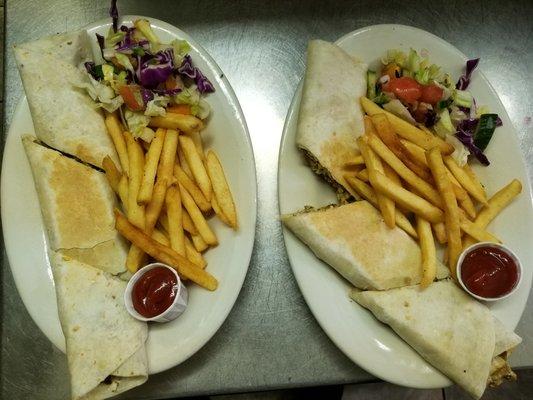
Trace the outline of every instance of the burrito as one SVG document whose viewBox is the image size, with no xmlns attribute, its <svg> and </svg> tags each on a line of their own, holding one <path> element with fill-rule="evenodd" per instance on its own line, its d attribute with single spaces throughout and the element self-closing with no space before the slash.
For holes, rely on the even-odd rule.
<svg viewBox="0 0 533 400">
<path fill-rule="evenodd" d="M 106 130 L 103 114 L 96 107 L 94 102 L 82 87 L 88 79 L 78 66 L 85 59 L 90 48 L 85 30 L 55 35 L 15 46 L 14 51 L 16 60 L 30 108 L 36 136 L 47 145 L 95 166 L 101 167 L 103 158 L 108 155 L 118 164 L 115 148 Z"/>
<path fill-rule="evenodd" d="M 123 299 L 126 283 L 99 269 L 69 258 L 52 250 L 50 259 L 55 285 L 59 316 L 66 343 L 66 351 L 70 375 L 72 400 L 102 399 L 114 396 L 144 383 L 148 376 L 148 370 L 145 344 L 147 337 L 147 324 L 136 320 L 130 316 L 125 307 Z"/>
<path fill-rule="evenodd" d="M 417 243 L 401 229 L 396 227 L 392 229 L 386 226 L 380 213 L 367 201 L 359 201 L 339 206 L 331 206 L 316 210 L 312 208 L 294 214 L 282 216 L 283 223 L 301 240 L 310 247 L 316 256 L 327 263 L 357 288 L 366 289 L 382 290 L 420 283 L 422 277 L 421 252 Z M 437 278 L 445 278 L 449 271 L 442 263 L 438 262 L 437 269 Z"/>
<path fill-rule="evenodd" d="M 516 379 L 515 374 L 510 369 L 506 360 L 507 354 L 522 341 L 517 335 L 506 329 L 491 313 L 489 309 L 469 296 L 450 280 L 443 280 L 432 284 L 423 290 L 418 286 L 410 286 L 384 291 L 366 291 L 352 290 L 351 295 L 352 299 L 372 312 L 376 318 L 388 325 L 423 358 L 465 390 L 474 398 L 480 398 L 488 384 L 499 384 L 503 378 Z"/>
<path fill-rule="evenodd" d="M 307 53 L 307 66 L 304 79 L 303 90 L 299 112 L 296 139 L 297 146 L 304 152 L 314 172 L 319 174 L 334 187 L 341 196 L 347 192 L 357 198 L 356 194 L 344 178 L 344 165 L 360 154 L 355 139 L 364 133 L 363 112 L 358 98 L 366 95 L 366 64 L 357 61 L 335 44 L 320 40 L 309 41 Z"/>
<path fill-rule="evenodd" d="M 22 139 L 32 171 L 50 247 L 54 251 L 60 251 L 67 256 L 115 275 L 126 271 L 125 262 L 128 249 L 125 241 L 114 228 L 114 218 L 113 209 L 117 205 L 116 198 L 103 173 L 40 144 L 35 137 L 26 135 Z"/>
</svg>

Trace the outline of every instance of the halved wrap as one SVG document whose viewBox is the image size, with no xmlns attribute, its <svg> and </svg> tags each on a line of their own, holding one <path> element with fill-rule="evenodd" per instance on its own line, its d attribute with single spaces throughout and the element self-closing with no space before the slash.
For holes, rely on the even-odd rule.
<svg viewBox="0 0 533 400">
<path fill-rule="evenodd" d="M 59 316 L 66 343 L 66 351 L 70 375 L 72 399 L 104 399 L 128 390 L 145 382 L 148 376 L 148 370 L 145 346 L 147 335 L 147 324 L 136 320 L 130 316 L 125 307 L 123 299 L 126 283 L 115 277 L 94 267 L 84 264 L 52 251 L 49 256 L 54 278 Z"/>
<path fill-rule="evenodd" d="M 357 201 L 352 203 L 315 210 L 307 210 L 294 214 L 281 216 L 285 225 L 314 252 L 316 256 L 326 262 L 357 288 L 383 290 L 419 283 L 422 277 L 421 254 L 418 244 L 401 229 L 396 227 L 392 229 L 386 226 L 380 213 L 367 201 Z M 448 275 L 448 271 L 439 261 L 437 271 L 437 277 L 442 278 Z"/>
<path fill-rule="evenodd" d="M 35 137 L 26 135 L 22 139 L 31 167 L 32 171 L 51 250 L 60 251 L 64 254 L 113 274 L 119 274 L 126 270 L 125 263 L 127 252 L 127 245 L 115 229 L 113 209 L 116 205 L 116 198 L 103 173 L 38 143 Z"/>
<path fill-rule="evenodd" d="M 344 178 L 345 171 L 342 167 L 360 153 L 355 139 L 364 133 L 363 114 L 359 98 L 366 95 L 366 64 L 357 61 L 335 44 L 320 40 L 313 40 L 309 42 L 307 53 L 307 66 L 303 86 L 303 91 L 299 111 L 296 140 L 298 147 L 304 151 L 314 171 L 321 175 L 338 189 L 345 190 L 357 198 L 353 190 Z"/>
<path fill-rule="evenodd" d="M 492 314 L 488 308 L 470 297 L 451 280 L 444 280 L 432 284 L 422 291 L 419 286 L 411 286 L 383 291 L 363 291 L 353 290 L 351 296 L 355 301 L 372 312 L 376 318 L 388 325 L 429 363 L 446 375 L 475 398 L 480 398 L 488 384 L 498 384 L 504 376 L 511 379 L 516 378 L 505 361 L 507 353 L 521 341 L 520 337 L 505 328 Z"/>
<path fill-rule="evenodd" d="M 36 136 L 49 146 L 76 157 L 95 166 L 101 167 L 103 158 L 109 154 L 118 165 L 116 152 L 107 131 L 102 114 L 85 90 L 79 88 L 89 79 L 77 68 L 90 50 L 86 30 L 55 35 L 15 46 L 14 51 L 16 60 L 30 108 Z"/>
</svg>

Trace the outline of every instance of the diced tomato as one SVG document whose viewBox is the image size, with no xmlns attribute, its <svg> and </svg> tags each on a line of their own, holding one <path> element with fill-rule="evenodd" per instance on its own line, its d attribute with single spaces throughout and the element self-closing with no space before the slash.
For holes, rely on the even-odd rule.
<svg viewBox="0 0 533 400">
<path fill-rule="evenodd" d="M 179 114 L 191 115 L 191 109 L 190 105 L 184 104 L 176 104 L 178 105 L 169 106 L 166 110 L 167 112 Z"/>
<path fill-rule="evenodd" d="M 133 111 L 139 111 L 144 109 L 144 105 L 141 98 L 140 94 L 140 90 L 139 86 L 135 85 L 125 85 L 119 88 L 119 92 L 128 108 L 129 108 Z"/>
<path fill-rule="evenodd" d="M 434 105 L 435 104 L 442 99 L 443 93 L 443 89 L 435 85 L 431 84 L 429 85 L 424 85 L 422 88 L 422 94 L 420 100 L 420 101 Z"/>
<path fill-rule="evenodd" d="M 392 79 L 386 84 L 383 87 L 383 91 L 387 92 L 391 92 L 395 94 L 397 98 L 407 103 L 412 103 L 416 101 L 421 97 L 422 93 L 422 88 L 420 84 L 414 79 L 409 77 L 399 77 L 401 78 Z"/>
</svg>

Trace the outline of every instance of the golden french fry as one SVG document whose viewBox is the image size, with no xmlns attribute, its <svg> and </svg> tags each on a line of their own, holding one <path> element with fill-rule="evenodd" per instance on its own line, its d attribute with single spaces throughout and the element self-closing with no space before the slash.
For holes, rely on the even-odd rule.
<svg viewBox="0 0 533 400">
<path fill-rule="evenodd" d="M 200 235 L 190 235 L 191 239 L 195 249 L 199 252 L 202 252 L 208 249 L 209 246 L 208 245 L 203 239 Z"/>
<path fill-rule="evenodd" d="M 160 158 L 157 174 L 158 178 L 162 179 L 165 178 L 169 187 L 172 183 L 173 170 L 174 166 L 177 152 L 178 142 L 178 133 L 176 130 L 168 129 L 165 136 Z"/>
<path fill-rule="evenodd" d="M 353 169 L 364 165 L 364 160 L 362 156 L 361 155 L 354 157 L 354 158 L 345 164 L 343 168 L 346 170 L 351 170 Z"/>
<path fill-rule="evenodd" d="M 392 167 L 396 173 L 402 177 L 414 190 L 418 195 L 424 198 L 439 208 L 443 208 L 442 200 L 438 192 L 433 187 L 433 186 L 421 178 L 412 171 L 375 135 L 370 135 L 368 138 L 368 143 L 372 150 L 388 164 Z"/>
<path fill-rule="evenodd" d="M 194 131 L 194 132 L 187 134 L 193 141 L 195 145 L 198 154 L 202 160 L 202 162 L 205 158 L 203 144 L 201 135 L 199 131 Z"/>
<path fill-rule="evenodd" d="M 183 208 L 182 213 L 184 230 L 186 230 L 189 234 L 194 235 L 198 235 L 198 231 L 193 222 L 189 214 L 185 208 Z"/>
<path fill-rule="evenodd" d="M 364 182 L 350 175 L 345 175 L 344 177 L 348 183 L 353 189 L 356 193 L 373 205 L 375 208 L 379 208 L 377 199 L 375 191 L 368 185 Z M 395 219 L 396 225 L 402 229 L 407 233 L 414 238 L 418 238 L 416 231 L 410 222 L 404 214 L 398 210 L 396 210 L 395 215 Z"/>
<path fill-rule="evenodd" d="M 128 220 L 140 229 L 145 229 L 145 206 L 137 204 L 137 198 L 141 183 L 144 167 L 144 153 L 141 146 L 133 137 L 129 132 L 126 136 L 130 171 L 128 193 Z"/>
<path fill-rule="evenodd" d="M 191 170 L 195 180 L 208 202 L 211 200 L 212 190 L 211 184 L 205 167 L 195 147 L 194 143 L 190 137 L 181 135 L 179 139 L 179 144 L 183 151 L 188 164 Z"/>
<path fill-rule="evenodd" d="M 126 176 L 129 176 L 129 160 L 127 146 L 126 141 L 123 134 L 123 130 L 120 121 L 115 113 L 107 113 L 106 111 L 105 124 L 108 132 L 113 142 L 118 155 L 122 170 Z"/>
<path fill-rule="evenodd" d="M 212 196 L 211 202 L 212 206 L 213 209 L 215 213 L 223 223 L 231 227 L 232 227 L 230 222 L 226 216 L 224 214 L 220 208 L 220 207 L 216 199 L 216 196 Z"/>
<path fill-rule="evenodd" d="M 127 216 L 128 210 L 128 179 L 127 177 L 124 173 L 121 177 L 117 188 L 119 197 L 122 204 L 123 209 Z"/>
<path fill-rule="evenodd" d="M 465 170 L 461 168 L 451 156 L 444 157 L 444 162 L 450 171 L 465 190 L 470 194 L 477 200 L 483 204 L 487 204 L 487 200 L 486 195 L 484 191 L 480 191 L 478 186 L 465 171 Z"/>
<path fill-rule="evenodd" d="M 120 180 L 122 175 L 111 158 L 109 156 L 105 156 L 102 162 L 102 166 L 105 172 L 106 177 L 111 187 L 115 193 L 118 193 L 118 188 Z"/>
<path fill-rule="evenodd" d="M 174 169 L 174 174 L 180 184 L 182 184 L 191 195 L 198 206 L 202 212 L 206 213 L 211 210 L 211 204 L 205 197 L 200 189 L 196 184 L 185 172 L 178 164 L 175 164 Z"/>
<path fill-rule="evenodd" d="M 400 139 L 401 144 L 405 147 L 411 156 L 415 159 L 417 163 L 421 164 L 427 167 L 427 162 L 425 154 L 425 149 L 405 139 Z"/>
<path fill-rule="evenodd" d="M 207 172 L 210 178 L 215 198 L 223 213 L 227 218 L 231 227 L 237 230 L 238 223 L 236 210 L 234 202 L 224 171 L 217 155 L 213 150 L 208 150 L 206 157 L 206 164 Z"/>
<path fill-rule="evenodd" d="M 167 189 L 166 198 L 166 206 L 168 222 L 168 232 L 172 249 L 182 256 L 186 256 L 185 245 L 185 238 L 182 221 L 182 207 L 179 189 L 174 186 L 172 186 Z"/>
<path fill-rule="evenodd" d="M 190 134 L 196 131 L 199 131 L 203 129 L 203 122 L 199 119 L 192 115 L 181 114 L 173 113 L 167 113 L 163 116 L 156 116 L 151 118 L 149 125 L 151 127 L 163 128 L 183 131 L 188 134 Z"/>
<path fill-rule="evenodd" d="M 158 179 L 154 187 L 152 197 L 150 202 L 146 207 L 146 230 L 149 231 L 154 228 L 160 216 L 163 205 L 165 201 L 167 189 L 167 181 L 164 177 L 159 179 Z"/>
<path fill-rule="evenodd" d="M 435 234 L 435 236 L 437 240 L 440 244 L 443 244 L 447 243 L 447 234 L 446 227 L 443 221 L 438 223 L 436 223 L 432 224 L 432 227 Z"/>
<path fill-rule="evenodd" d="M 151 236 L 152 238 L 161 244 L 168 247 L 170 246 L 170 240 L 165 233 L 157 229 L 154 229 Z"/>
<path fill-rule="evenodd" d="M 213 246 L 218 244 L 218 241 L 214 233 L 209 226 L 203 215 L 191 196 L 183 186 L 180 183 L 179 186 L 182 202 L 184 206 L 198 230 L 199 234 L 204 240 L 207 244 Z"/>
<path fill-rule="evenodd" d="M 447 175 L 442 156 L 437 146 L 426 153 L 427 161 L 435 181 L 443 200 L 445 209 L 445 222 L 447 234 L 447 240 L 449 255 L 448 255 L 450 271 L 453 278 L 457 279 L 457 261 L 462 250 L 461 235 L 461 231 L 459 223 L 460 218 L 460 214 L 455 195 L 452 186 L 452 184 Z"/>
<path fill-rule="evenodd" d="M 367 140 L 367 136 L 357 138 L 358 146 L 365 161 L 369 176 L 370 183 L 374 186 L 374 181 L 376 173 L 383 173 L 383 166 L 379 158 L 368 145 Z M 376 193 L 377 198 L 380 211 L 386 224 L 389 228 L 393 228 L 395 225 L 395 205 L 393 200 L 386 196 L 380 193 Z M 368 131 L 367 125 L 371 124 L 371 121 L 365 119 L 365 131 Z"/>
<path fill-rule="evenodd" d="M 142 181 L 137 200 L 141 204 L 146 204 L 151 200 L 155 182 L 156 174 L 165 138 L 166 130 L 158 128 L 146 154 L 146 159 Z"/>
<path fill-rule="evenodd" d="M 195 264 L 204 269 L 207 265 L 207 263 L 200 252 L 197 251 L 187 236 L 185 236 L 185 248 L 187 256 L 188 259 Z"/>
<path fill-rule="evenodd" d="M 460 224 L 461 230 L 468 234 L 472 238 L 480 242 L 484 242 L 503 243 L 497 237 L 483 229 L 478 226 L 474 223 L 465 218 L 461 218 Z"/>
<path fill-rule="evenodd" d="M 146 263 L 147 259 L 147 254 L 137 246 L 132 243 L 129 249 L 126 260 L 126 267 L 132 274 L 138 271 L 141 266 Z"/>
<path fill-rule="evenodd" d="M 193 175 L 188 164 L 182 149 L 181 146 L 178 146 L 177 153 L 179 161 L 180 166 L 190 179 L 194 179 Z"/>
<path fill-rule="evenodd" d="M 360 179 L 365 182 L 368 182 L 369 180 L 368 168 L 367 170 L 366 168 L 356 173 L 356 177 Z"/>
<path fill-rule="evenodd" d="M 474 220 L 477 214 L 474 204 L 471 199 L 469 195 L 467 193 L 467 196 L 462 200 L 458 200 L 461 207 L 466 213 L 470 219 Z"/>
<path fill-rule="evenodd" d="M 395 132 L 401 137 L 410 141 L 427 150 L 435 146 L 439 146 L 444 154 L 451 154 L 454 150 L 453 146 L 439 139 L 435 136 L 427 134 L 423 131 L 408 122 L 381 108 L 372 101 L 365 97 L 361 97 L 360 101 L 363 108 L 366 113 L 372 116 L 373 115 L 383 113 L 386 115 L 388 120 L 393 127 Z"/>
<path fill-rule="evenodd" d="M 479 180 L 469 164 L 467 163 L 462 167 L 463 169 L 470 178 L 473 185 L 475 185 L 480 193 L 484 193 L 486 197 L 485 189 Z"/>
<path fill-rule="evenodd" d="M 431 173 L 425 164 L 417 161 L 415 157 L 411 155 L 407 148 L 403 145 L 398 136 L 394 131 L 385 114 L 374 114 L 371 118 L 375 128 L 375 133 L 382 141 L 408 168 L 425 181 L 429 181 L 431 178 Z M 366 115 L 365 118 L 369 118 Z"/>
<path fill-rule="evenodd" d="M 118 210 L 115 210 L 116 221 L 115 226 L 118 231 L 128 240 L 140 248 L 145 252 L 157 260 L 171 266 L 177 270 L 180 275 L 192 281 L 209 290 L 216 290 L 218 283 L 216 279 L 211 274 L 200 268 L 184 257 L 180 255 L 170 248 L 161 244 L 130 223 Z"/>
<path fill-rule="evenodd" d="M 418 216 L 416 217 L 417 229 L 421 251 L 423 272 L 422 273 L 422 278 L 420 284 L 421 288 L 425 288 L 433 282 L 436 276 L 436 251 L 434 239 L 432 234 L 431 225 L 429 222 Z"/>
<path fill-rule="evenodd" d="M 409 191 L 398 185 L 381 173 L 377 173 L 372 184 L 377 191 L 389 197 L 407 210 L 411 211 L 429 221 L 430 222 L 435 223 L 443 221 L 444 215 L 442 211 L 421 197 Z"/>
</svg>

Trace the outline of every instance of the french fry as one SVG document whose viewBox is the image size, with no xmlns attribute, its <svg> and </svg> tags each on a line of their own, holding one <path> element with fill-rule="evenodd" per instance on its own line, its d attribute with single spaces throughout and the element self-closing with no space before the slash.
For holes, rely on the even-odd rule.
<svg viewBox="0 0 533 400">
<path fill-rule="evenodd" d="M 393 127 L 395 132 L 401 137 L 410 141 L 427 150 L 435 146 L 439 146 L 443 154 L 451 154 L 454 150 L 453 146 L 439 139 L 435 136 L 427 134 L 423 131 L 408 122 L 381 108 L 372 101 L 365 97 L 361 97 L 360 101 L 363 108 L 366 113 L 372 116 L 373 115 L 383 113 L 386 115 L 388 120 Z"/>
<path fill-rule="evenodd" d="M 461 218 L 460 224 L 461 230 L 468 234 L 472 238 L 480 242 L 484 242 L 503 243 L 497 237 L 483 229 L 478 226 L 474 223 L 465 218 Z"/>
<path fill-rule="evenodd" d="M 224 214 L 220 208 L 216 199 L 216 196 L 212 196 L 211 202 L 212 206 L 213 209 L 215 213 L 219 218 L 222 222 L 228 226 L 232 227 L 230 222 L 226 216 Z"/>
<path fill-rule="evenodd" d="M 514 178 L 511 182 L 501 189 L 490 198 L 487 205 L 479 212 L 473 224 L 482 229 L 485 229 L 492 220 L 517 196 L 522 192 L 522 185 L 520 181 Z M 467 237 L 464 244 L 465 248 L 475 243 L 474 239 Z"/>
<path fill-rule="evenodd" d="M 436 223 L 432 224 L 432 227 L 435 234 L 435 236 L 437 240 L 440 244 L 443 244 L 447 243 L 447 234 L 446 227 L 443 221 L 438 223 Z"/>
<path fill-rule="evenodd" d="M 177 152 L 180 166 L 190 179 L 194 179 L 193 175 L 187 162 L 181 146 L 178 146 Z"/>
<path fill-rule="evenodd" d="M 200 235 L 208 245 L 214 246 L 218 244 L 218 241 L 214 233 L 209 226 L 206 221 L 200 210 L 194 201 L 192 197 L 180 183 L 179 186 L 182 202 L 184 206 L 191 218 Z"/>
<path fill-rule="evenodd" d="M 128 212 L 128 179 L 127 177 L 124 173 L 121 177 L 117 188 L 119 197 L 122 204 L 123 211 L 127 214 Z"/>
<path fill-rule="evenodd" d="M 211 184 L 205 167 L 201 159 L 191 138 L 183 135 L 179 139 L 179 144 L 183 151 L 188 164 L 191 170 L 195 180 L 208 202 L 211 200 L 212 190 Z"/>
<path fill-rule="evenodd" d="M 160 216 L 166 196 L 167 188 L 167 181 L 164 177 L 158 179 L 154 187 L 151 201 L 146 207 L 146 226 L 147 232 L 154 228 Z"/>
<path fill-rule="evenodd" d="M 475 199 L 483 204 L 487 204 L 487 200 L 485 192 L 479 188 L 479 187 L 471 178 L 456 162 L 451 156 L 444 157 L 444 162 L 450 171 L 465 190 L 475 198 Z"/>
<path fill-rule="evenodd" d="M 343 168 L 346 170 L 351 170 L 353 169 L 364 165 L 364 160 L 362 156 L 361 155 L 354 157 L 354 158 L 345 164 Z"/>
<path fill-rule="evenodd" d="M 127 141 L 128 154 L 130 171 L 128 193 L 128 218 L 132 224 L 143 230 L 145 229 L 145 206 L 137 204 L 137 198 L 141 183 L 144 166 L 144 153 L 141 146 L 133 137 L 129 132 L 126 137 Z"/>
<path fill-rule="evenodd" d="M 196 131 L 199 131 L 203 129 L 203 122 L 199 119 L 192 115 L 179 114 L 175 113 L 168 113 L 163 116 L 159 116 L 151 117 L 149 125 L 150 127 L 163 128 L 182 131 L 188 134 L 190 134 Z"/>
<path fill-rule="evenodd" d="M 393 168 L 395 172 L 399 175 L 410 185 L 411 185 L 416 193 L 438 207 L 443 209 L 443 203 L 438 191 L 435 190 L 432 185 L 421 178 L 408 168 L 376 135 L 370 135 L 368 138 L 368 143 L 372 150 L 388 164 Z"/>
<path fill-rule="evenodd" d="M 172 186 L 167 189 L 166 198 L 166 206 L 169 230 L 168 230 L 171 246 L 177 253 L 183 256 L 186 256 L 185 245 L 185 238 L 182 221 L 182 207 L 179 189 L 174 186 Z"/>
<path fill-rule="evenodd" d="M 160 158 L 157 174 L 158 178 L 162 179 L 165 178 L 169 187 L 172 183 L 173 170 L 175 162 L 177 152 L 178 140 L 178 133 L 176 130 L 168 129 L 165 136 Z"/>
<path fill-rule="evenodd" d="M 211 291 L 216 290 L 218 284 L 217 280 L 213 276 L 184 257 L 180 255 L 170 248 L 161 244 L 130 223 L 118 210 L 115 210 L 116 221 L 115 226 L 117 230 L 128 240 L 140 248 L 145 252 L 157 260 L 171 266 L 177 270 L 179 274 L 188 279 Z"/>
<path fill-rule="evenodd" d="M 190 235 L 194 247 L 198 252 L 202 252 L 208 249 L 209 246 L 208 245 L 203 239 L 200 235 Z"/>
<path fill-rule="evenodd" d="M 197 251 L 187 236 L 185 236 L 185 248 L 187 256 L 188 259 L 195 264 L 204 269 L 207 265 L 207 263 L 200 252 Z"/>
<path fill-rule="evenodd" d="M 446 171 L 439 148 L 435 147 L 426 153 L 428 164 L 443 200 L 445 209 L 445 222 L 447 234 L 447 242 L 449 254 L 449 264 L 451 275 L 455 280 L 457 277 L 457 261 L 462 250 L 461 235 L 461 231 L 459 223 L 460 215 L 456 199 L 451 182 L 447 176 Z"/>
<path fill-rule="evenodd" d="M 201 135 L 199 131 L 195 131 L 187 135 L 193 140 L 198 154 L 202 160 L 202 162 L 205 158 L 204 150 Z"/>
<path fill-rule="evenodd" d="M 344 177 L 348 183 L 353 189 L 356 193 L 373 205 L 375 208 L 379 208 L 375 191 L 368 185 L 364 182 L 350 175 L 345 175 Z M 416 231 L 410 222 L 404 214 L 398 210 L 396 210 L 395 215 L 395 219 L 396 225 L 402 229 L 408 234 L 414 238 L 418 238 Z"/>
<path fill-rule="evenodd" d="M 115 113 L 106 113 L 105 120 L 105 124 L 108 132 L 113 142 L 118 155 L 121 166 L 123 173 L 129 176 L 129 160 L 127 146 L 126 141 L 123 134 L 123 130 L 120 121 Z"/>
<path fill-rule="evenodd" d="M 397 135 L 394 131 L 385 114 L 376 114 L 371 117 L 373 124 L 374 124 L 376 136 L 380 138 L 385 145 L 413 172 L 427 182 L 431 179 L 431 173 L 425 164 L 417 160 L 402 143 Z"/>
<path fill-rule="evenodd" d="M 157 229 L 154 229 L 151 236 L 152 238 L 161 244 L 168 247 L 170 246 L 170 240 L 165 233 Z"/>
<path fill-rule="evenodd" d="M 106 177 L 110 185 L 114 192 L 118 194 L 118 188 L 120 180 L 122 175 L 111 158 L 111 157 L 107 156 L 102 160 L 102 165 L 105 172 Z"/>
<path fill-rule="evenodd" d="M 145 204 L 151 201 L 155 180 L 156 174 L 165 138 L 166 130 L 158 128 L 146 154 L 146 159 L 142 181 L 137 200 L 141 204 Z"/>
<path fill-rule="evenodd" d="M 224 216 L 227 218 L 231 227 L 237 230 L 238 223 L 236 210 L 233 198 L 223 169 L 218 157 L 214 151 L 208 150 L 206 157 L 206 164 L 207 172 L 211 181 L 211 183 L 216 201 L 220 207 Z"/>
<path fill-rule="evenodd" d="M 470 178 L 472 183 L 476 186 L 477 186 L 478 190 L 480 193 L 484 193 L 486 197 L 485 189 L 468 163 L 466 163 L 462 168 Z"/>
<path fill-rule="evenodd" d="M 442 211 L 421 197 L 409 191 L 398 185 L 381 173 L 377 173 L 372 184 L 377 191 L 389 197 L 407 210 L 411 211 L 432 223 L 440 222 L 444 220 L 444 215 Z"/>
<path fill-rule="evenodd" d="M 376 174 L 383 173 L 383 166 L 379 158 L 368 145 L 367 140 L 367 136 L 357 138 L 358 146 L 365 161 L 369 176 L 370 183 L 374 186 L 374 182 Z M 380 210 L 386 225 L 390 228 L 395 227 L 395 205 L 393 200 L 381 193 L 376 193 L 378 204 Z M 367 126 L 371 121 L 365 119 L 365 131 L 368 131 Z"/>
<path fill-rule="evenodd" d="M 182 184 L 191 195 L 198 206 L 202 212 L 206 213 L 211 210 L 211 204 L 205 197 L 200 189 L 196 184 L 185 172 L 178 164 L 175 164 L 174 169 L 174 174 L 180 184 Z"/>
<path fill-rule="evenodd" d="M 432 233 L 431 226 L 429 222 L 417 216 L 416 218 L 417 226 L 417 231 L 421 250 L 422 262 L 422 278 L 420 284 L 422 289 L 430 285 L 434 280 L 436 276 L 436 251 L 434 239 Z"/>
<path fill-rule="evenodd" d="M 141 266 L 146 263 L 147 257 L 146 253 L 142 250 L 136 245 L 132 243 L 129 249 L 126 260 L 126 267 L 132 274 L 138 271 Z"/>
<path fill-rule="evenodd" d="M 366 168 L 356 173 L 356 177 L 360 179 L 365 182 L 368 182 L 369 180 L 368 168 L 367 170 Z"/>
<path fill-rule="evenodd" d="M 192 235 L 198 235 L 198 231 L 193 222 L 189 214 L 185 208 L 183 208 L 182 213 L 184 230 L 185 230 Z"/>
</svg>

